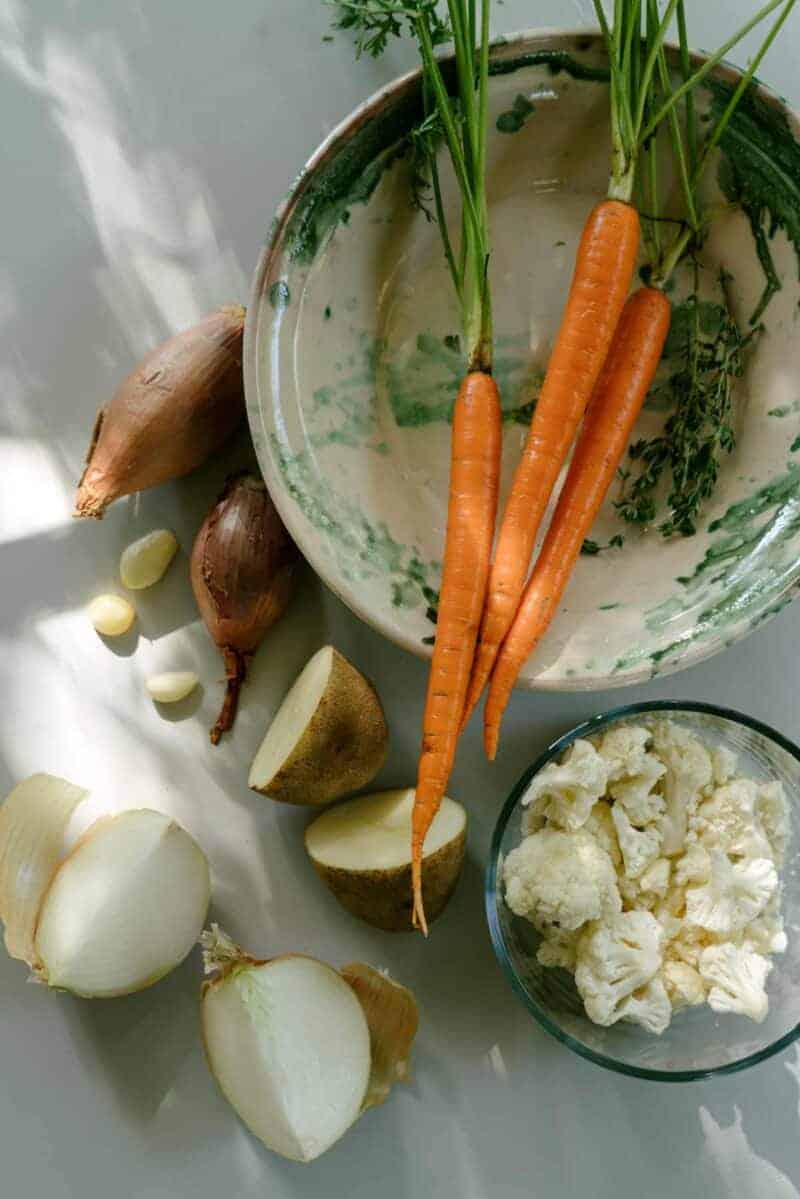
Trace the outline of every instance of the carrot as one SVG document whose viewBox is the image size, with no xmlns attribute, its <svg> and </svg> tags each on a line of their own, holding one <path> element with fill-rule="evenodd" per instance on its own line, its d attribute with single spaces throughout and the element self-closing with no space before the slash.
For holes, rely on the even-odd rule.
<svg viewBox="0 0 800 1199">
<path fill-rule="evenodd" d="M 422 899 L 422 856 L 425 837 L 443 798 L 452 767 L 485 596 L 497 506 L 502 429 L 500 397 L 491 375 L 475 370 L 464 377 L 454 409 L 452 435 L 448 517 L 436 635 L 423 722 L 423 738 L 412 824 L 412 873 L 415 925 L 428 933 Z"/>
<path fill-rule="evenodd" d="M 670 324 L 670 303 L 662 291 L 644 286 L 632 294 L 625 305 L 608 357 L 590 404 L 558 504 L 520 606 L 495 665 L 485 711 L 484 734 L 486 753 L 491 760 L 496 756 L 501 719 L 521 667 L 550 624 L 581 549 L 610 486 L 658 366 Z"/>
<path fill-rule="evenodd" d="M 625 302 L 635 268 L 640 230 L 637 210 L 623 201 L 606 199 L 594 208 L 584 228 L 564 316 L 504 513 L 490 575 L 486 607 L 463 720 L 466 724 L 484 689 L 502 643 L 515 616 L 525 582 L 536 537 L 551 494 L 601 370 Z"/>
</svg>

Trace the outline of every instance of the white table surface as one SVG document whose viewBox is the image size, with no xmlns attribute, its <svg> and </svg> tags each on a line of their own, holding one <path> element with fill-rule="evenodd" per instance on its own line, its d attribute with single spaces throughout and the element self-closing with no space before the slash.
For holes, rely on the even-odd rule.
<svg viewBox="0 0 800 1199">
<path fill-rule="evenodd" d="M 219 666 L 194 610 L 186 569 L 193 533 L 237 453 L 182 482 L 113 507 L 102 525 L 71 520 L 71 499 L 95 411 L 146 348 L 222 301 L 243 300 L 274 207 L 313 146 L 352 105 L 411 61 L 396 47 L 381 63 L 354 63 L 345 39 L 325 43 L 329 17 L 316 0 L 127 0 L 0 0 L 0 181 L 3 215 L 0 256 L 0 794 L 35 769 L 60 773 L 93 789 L 92 810 L 152 805 L 175 813 L 207 848 L 214 866 L 216 918 L 255 952 L 308 951 L 338 964 L 359 957 L 387 967 L 418 992 L 423 1018 L 412 1081 L 312 1167 L 295 1166 L 267 1153 L 240 1126 L 208 1076 L 198 1041 L 198 956 L 160 986 L 132 999 L 90 1005 L 26 985 L 24 968 L 0 955 L 0 1194 L 18 1199 L 293 1196 L 366 1197 L 681 1199 L 690 1196 L 791 1199 L 800 1189 L 800 1056 L 796 1047 L 738 1077 L 670 1087 L 617 1077 L 573 1056 L 535 1025 L 513 996 L 493 957 L 483 917 L 482 869 L 499 802 L 523 768 L 549 739 L 584 717 L 620 702 L 659 697 L 692 698 L 736 705 L 795 737 L 799 734 L 796 660 L 800 605 L 795 605 L 739 646 L 687 673 L 622 693 L 516 696 L 506 725 L 503 760 L 489 769 L 474 730 L 467 736 L 450 789 L 471 811 L 469 862 L 458 894 L 430 940 L 388 937 L 352 921 L 313 877 L 301 847 L 305 814 L 271 805 L 246 790 L 246 768 L 267 721 L 300 664 L 330 639 L 374 678 L 386 704 L 393 745 L 381 785 L 411 783 L 427 671 L 424 664 L 383 642 L 312 580 L 259 655 L 235 736 L 216 751 L 205 734 L 219 699 Z M 183 553 L 162 586 L 140 598 L 138 632 L 113 653 L 89 630 L 83 608 L 91 594 L 114 585 L 119 550 L 137 533 L 161 524 L 177 530 Z M 496 29 L 591 22 L 589 0 L 500 0 Z M 154 666 L 198 668 L 206 690 L 166 721 L 142 691 Z M 800 13 L 761 74 L 788 97 L 800 102 Z M 742 20 L 753 0 L 697 0 L 696 45 L 712 45 L 720 15 Z"/>
</svg>

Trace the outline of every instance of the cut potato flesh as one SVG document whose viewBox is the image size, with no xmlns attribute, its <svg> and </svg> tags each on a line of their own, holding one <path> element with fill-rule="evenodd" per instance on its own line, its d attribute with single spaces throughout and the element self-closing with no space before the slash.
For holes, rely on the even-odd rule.
<svg viewBox="0 0 800 1199">
<path fill-rule="evenodd" d="M 322 649 L 311 658 L 285 698 L 274 719 L 252 765 L 250 777 L 250 786 L 255 787 L 274 778 L 295 749 L 299 739 L 310 723 L 326 690 L 331 673 L 334 650 L 329 646 Z"/>
<path fill-rule="evenodd" d="M 315 959 L 288 956 L 230 974 L 207 988 L 203 1001 L 203 1030 L 210 1067 L 224 1094 L 245 1124 L 268 1148 L 295 1161 L 311 1161 L 335 1143 L 358 1117 L 367 1091 L 371 1067 L 370 1034 L 365 1015 L 354 992 L 336 971 Z"/>
<path fill-rule="evenodd" d="M 188 955 L 201 933 L 210 900 L 210 880 L 207 860 L 193 839 L 167 816 L 150 810 L 132 810 L 94 824 L 56 873 L 41 906 L 35 940 L 35 949 L 44 982 L 85 997 L 113 997 L 138 991 L 162 978 Z"/>
<path fill-rule="evenodd" d="M 411 863 L 411 823 L 415 793 L 412 788 L 388 791 L 351 800 L 317 818 L 306 832 L 306 846 L 311 857 L 330 867 L 351 870 L 381 870 L 394 869 Z M 466 813 L 460 805 L 445 796 L 426 837 L 424 855 L 429 857 L 463 834 L 466 826 Z"/>
<path fill-rule="evenodd" d="M 385 931 L 408 931 L 412 928 L 411 877 L 411 832 L 415 790 L 406 788 L 353 799 L 322 815 L 306 830 L 306 848 L 318 874 L 348 912 Z M 425 840 L 422 874 L 423 896 L 430 923 L 444 910 L 456 886 L 464 860 L 466 845 L 466 814 L 462 806 L 445 797 Z"/>
<path fill-rule="evenodd" d="M 382 767 L 387 752 L 388 734 L 380 701 L 372 686 L 357 669 L 332 647 L 327 645 L 312 657 L 290 690 L 268 730 L 251 768 L 248 784 L 256 791 L 280 802 L 313 805 L 328 803 L 368 784 Z"/>
</svg>

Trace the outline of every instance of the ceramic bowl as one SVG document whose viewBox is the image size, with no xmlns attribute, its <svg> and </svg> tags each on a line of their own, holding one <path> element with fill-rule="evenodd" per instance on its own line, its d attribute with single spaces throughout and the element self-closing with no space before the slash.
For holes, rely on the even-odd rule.
<svg viewBox="0 0 800 1199">
<path fill-rule="evenodd" d="M 704 704 L 664 701 L 622 707 L 586 722 L 555 742 L 524 774 L 506 802 L 495 829 L 486 879 L 486 912 L 495 953 L 520 1000 L 545 1029 L 579 1055 L 616 1072 L 652 1080 L 682 1082 L 738 1071 L 780 1052 L 800 1036 L 800 760 L 800 749 L 774 730 L 742 714 Z M 786 952 L 772 957 L 773 967 L 766 983 L 770 1011 L 761 1025 L 743 1016 L 717 1013 L 705 1005 L 676 1013 L 666 1031 L 659 1037 L 624 1021 L 605 1029 L 589 1021 L 570 973 L 541 966 L 535 956 L 541 939 L 529 922 L 514 915 L 505 903 L 502 880 L 502 861 L 521 840 L 521 800 L 532 778 L 550 761 L 561 756 L 576 738 L 594 735 L 618 723 L 645 723 L 653 719 L 668 718 L 696 733 L 705 744 L 723 745 L 737 755 L 741 774 L 764 782 L 781 780 L 789 802 L 790 838 L 781 874 L 781 904 L 788 941 Z"/>
<path fill-rule="evenodd" d="M 419 77 L 415 72 L 386 87 L 347 118 L 316 151 L 279 213 L 256 274 L 246 329 L 245 357 L 248 413 L 261 466 L 282 518 L 315 570 L 352 610 L 384 635 L 420 656 L 431 654 L 444 537 L 451 407 L 462 368 L 458 315 L 435 224 L 412 205 L 405 134 L 419 116 Z M 622 532 L 625 544 L 581 557 L 555 622 L 520 674 L 522 687 L 586 689 L 633 683 L 687 666 L 740 638 L 794 595 L 800 568 L 800 421 L 797 263 L 782 231 L 767 243 L 783 285 L 765 315 L 766 330 L 747 357 L 736 408 L 739 439 L 694 537 L 664 539 L 658 530 L 623 525 L 614 506 L 615 485 L 591 537 L 601 547 Z M 489 179 L 497 373 L 504 406 L 503 490 L 508 486 L 561 315 L 582 223 L 607 186 L 609 145 L 607 69 L 601 40 L 583 33 L 520 34 L 493 50 L 490 95 Z M 703 254 L 702 285 L 713 293 L 721 266 L 732 274 L 727 287 L 744 330 L 763 290 L 764 278 L 748 221 L 739 210 L 718 215 Z M 761 88 L 729 136 L 727 165 L 741 166 L 736 147 L 760 142 L 764 120 L 779 129 L 793 155 L 797 124 L 781 103 Z M 656 389 L 642 416 L 636 436 L 661 428 L 665 418 Z M 724 66 L 713 77 L 725 85 L 736 73 Z M 673 297 L 677 305 L 688 279 L 680 277 Z M 674 321 L 675 354 L 680 354 L 680 321 Z M 446 206 L 453 211 L 456 196 L 446 188 Z"/>
</svg>

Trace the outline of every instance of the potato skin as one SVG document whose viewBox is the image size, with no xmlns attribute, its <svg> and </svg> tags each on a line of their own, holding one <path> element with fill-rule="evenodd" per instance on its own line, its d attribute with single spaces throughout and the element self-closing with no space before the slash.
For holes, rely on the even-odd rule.
<svg viewBox="0 0 800 1199">
<path fill-rule="evenodd" d="M 413 931 L 411 864 L 389 870 L 353 871 L 325 866 L 309 855 L 316 872 L 341 904 L 353 915 L 373 926 L 387 932 L 409 932 Z M 466 850 L 466 827 L 459 836 L 436 852 L 423 858 L 423 896 L 429 925 L 441 915 L 455 890 L 460 877 Z"/>
<path fill-rule="evenodd" d="M 388 729 L 380 699 L 372 684 L 339 652 L 333 648 L 333 661 L 328 685 L 308 726 L 286 762 L 266 785 L 252 789 L 278 802 L 307 806 L 321 806 L 357 791 L 371 782 L 383 766 L 388 752 Z"/>
</svg>

